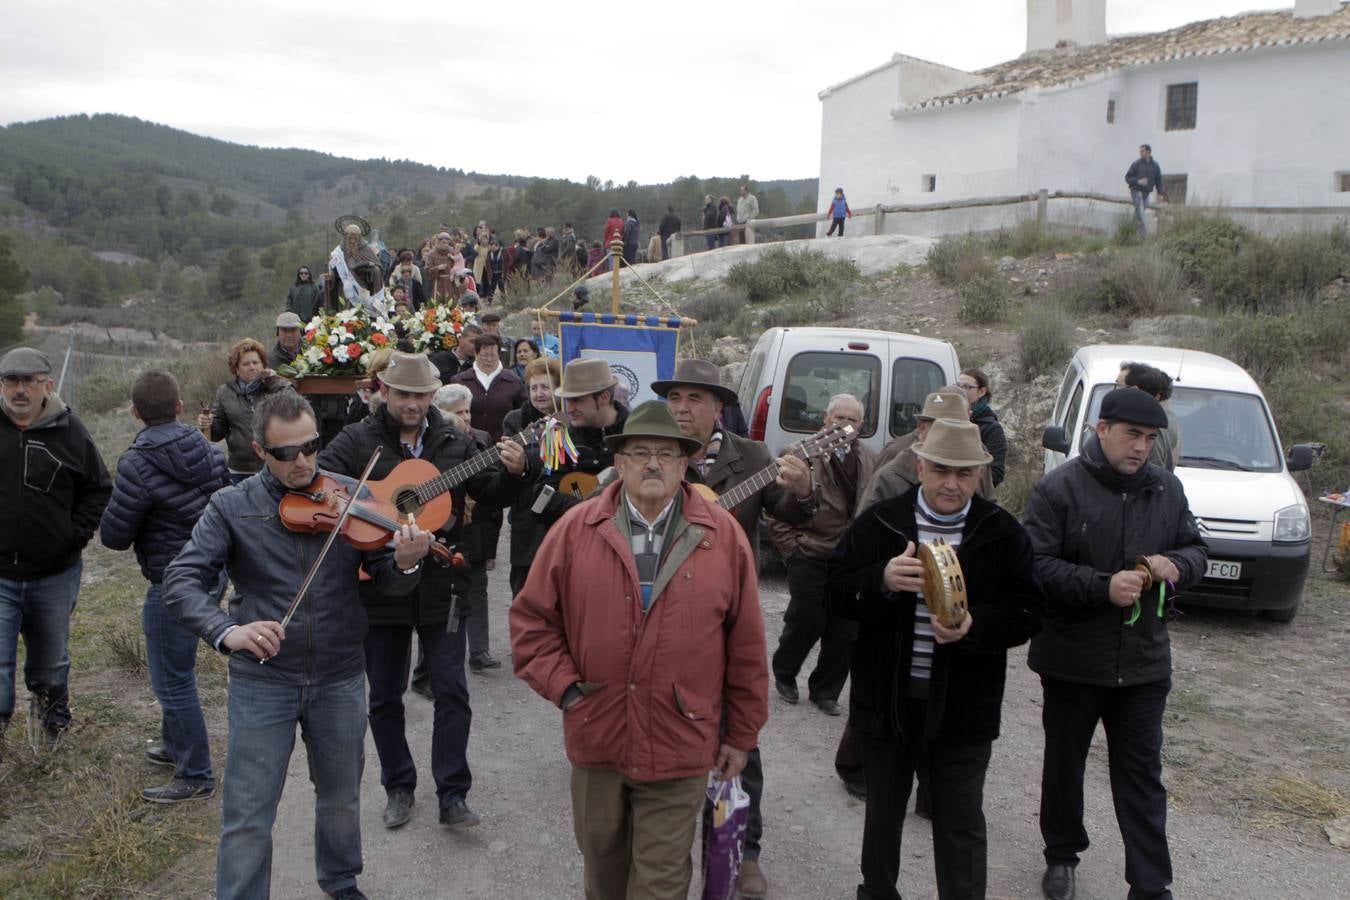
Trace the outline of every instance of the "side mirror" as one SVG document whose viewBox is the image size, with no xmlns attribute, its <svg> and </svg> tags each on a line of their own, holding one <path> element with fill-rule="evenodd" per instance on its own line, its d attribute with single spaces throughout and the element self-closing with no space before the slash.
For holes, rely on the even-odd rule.
<svg viewBox="0 0 1350 900">
<path fill-rule="evenodd" d="M 1299 444 L 1291 447 L 1288 452 L 1287 461 L 1287 467 L 1290 472 L 1309 470 L 1316 461 L 1319 455 L 1317 446 L 1310 444 Z"/>
<path fill-rule="evenodd" d="M 1043 430 L 1042 446 L 1046 449 L 1067 455 L 1070 449 L 1070 445 L 1062 426 L 1050 425 Z"/>
</svg>

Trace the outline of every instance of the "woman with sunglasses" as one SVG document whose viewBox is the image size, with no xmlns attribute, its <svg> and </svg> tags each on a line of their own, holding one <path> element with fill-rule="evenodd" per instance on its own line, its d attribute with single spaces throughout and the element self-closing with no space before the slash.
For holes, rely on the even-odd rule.
<svg viewBox="0 0 1350 900">
<path fill-rule="evenodd" d="M 234 378 L 218 387 L 211 409 L 202 411 L 198 417 L 198 426 L 210 441 L 226 440 L 227 460 L 231 482 L 236 484 L 260 470 L 262 461 L 253 448 L 253 410 L 264 396 L 291 389 L 289 382 L 265 366 L 266 351 L 261 343 L 251 338 L 245 338 L 235 343 L 229 351 L 228 362 Z"/>
</svg>

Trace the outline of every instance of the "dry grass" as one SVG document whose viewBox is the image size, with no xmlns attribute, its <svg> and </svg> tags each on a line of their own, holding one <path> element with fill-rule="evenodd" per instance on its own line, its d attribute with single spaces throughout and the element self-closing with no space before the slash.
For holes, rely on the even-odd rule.
<svg viewBox="0 0 1350 900">
<path fill-rule="evenodd" d="M 1336 790 L 1299 775 L 1280 773 L 1258 788 L 1257 793 L 1246 801 L 1252 806 L 1247 823 L 1258 830 L 1277 828 L 1292 828 L 1309 823 L 1319 824 L 1350 814 L 1350 799 Z"/>
</svg>

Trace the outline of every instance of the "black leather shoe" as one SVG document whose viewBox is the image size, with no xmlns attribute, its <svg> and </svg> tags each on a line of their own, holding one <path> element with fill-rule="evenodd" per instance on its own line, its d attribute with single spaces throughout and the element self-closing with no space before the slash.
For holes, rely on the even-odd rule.
<svg viewBox="0 0 1350 900">
<path fill-rule="evenodd" d="M 154 744 L 146 748 L 145 757 L 147 761 L 155 765 L 174 768 L 176 765 L 175 761 L 162 744 Z"/>
<path fill-rule="evenodd" d="M 328 895 L 335 900 L 368 900 L 367 896 L 354 885 L 350 887 Z"/>
<path fill-rule="evenodd" d="M 798 703 L 800 698 L 798 689 L 795 682 L 788 681 L 784 681 L 775 677 L 775 687 L 782 698 L 787 702 L 794 705 Z"/>
<path fill-rule="evenodd" d="M 1064 864 L 1052 864 L 1047 867 L 1042 883 L 1043 893 L 1048 900 L 1072 900 L 1075 896 L 1075 876 L 1074 867 Z"/>
<path fill-rule="evenodd" d="M 148 802 L 163 804 L 172 804 L 199 799 L 207 799 L 213 796 L 215 789 L 214 782 L 191 782 L 176 778 L 166 785 L 159 787 L 145 789 L 141 793 L 142 799 Z"/>
<path fill-rule="evenodd" d="M 469 809 L 463 798 L 456 798 L 440 810 L 439 822 L 452 830 L 460 830 L 474 827 L 480 824 L 480 817 Z"/>
<path fill-rule="evenodd" d="M 831 716 L 840 716 L 842 713 L 842 709 L 839 703 L 833 699 L 824 698 L 812 701 L 817 708 L 824 713 Z"/>
<path fill-rule="evenodd" d="M 862 781 L 853 782 L 845 781 L 844 786 L 847 793 L 854 798 L 865 802 L 867 798 L 867 790 L 866 783 Z"/>
<path fill-rule="evenodd" d="M 412 818 L 412 808 L 414 804 L 414 796 L 412 791 L 398 789 L 388 792 L 386 808 L 382 816 L 384 826 L 389 829 L 396 829 L 406 824 Z"/>
<path fill-rule="evenodd" d="M 916 816 L 932 821 L 931 809 L 931 800 L 926 782 L 920 784 L 916 792 L 914 811 Z"/>
<path fill-rule="evenodd" d="M 501 668 L 501 662 L 489 654 L 485 652 L 481 654 L 471 655 L 469 662 L 471 671 L 475 673 L 480 673 L 484 670 Z"/>
</svg>

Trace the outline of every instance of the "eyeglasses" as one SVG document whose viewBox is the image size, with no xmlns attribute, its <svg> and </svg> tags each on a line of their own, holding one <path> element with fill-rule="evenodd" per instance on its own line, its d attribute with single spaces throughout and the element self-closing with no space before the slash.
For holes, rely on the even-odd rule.
<svg viewBox="0 0 1350 900">
<path fill-rule="evenodd" d="M 956 386 L 961 389 L 966 390 L 974 390 L 979 389 L 979 385 L 975 383 L 967 383 L 957 382 Z"/>
<path fill-rule="evenodd" d="M 45 375 L 30 375 L 26 376 L 5 376 L 0 379 L 0 383 L 7 387 L 16 387 L 21 385 L 26 388 L 34 388 L 44 383 L 50 379 Z"/>
<path fill-rule="evenodd" d="M 654 457 L 661 466 L 669 466 L 684 455 L 667 447 L 654 452 L 646 448 L 639 448 L 631 451 L 619 451 L 619 455 L 626 456 L 641 466 L 646 466 Z"/>
<path fill-rule="evenodd" d="M 286 462 L 293 461 L 302 454 L 308 457 L 314 457 L 320 449 L 321 443 L 320 438 L 316 436 L 302 445 L 293 445 L 274 447 L 263 447 L 264 451 L 279 461 Z"/>
</svg>

